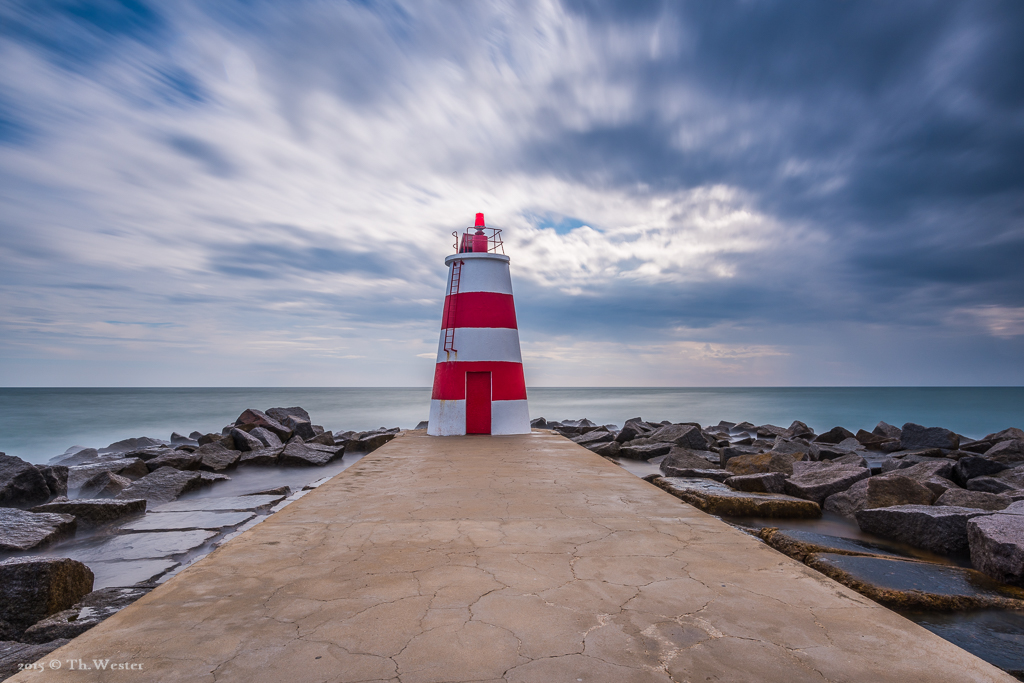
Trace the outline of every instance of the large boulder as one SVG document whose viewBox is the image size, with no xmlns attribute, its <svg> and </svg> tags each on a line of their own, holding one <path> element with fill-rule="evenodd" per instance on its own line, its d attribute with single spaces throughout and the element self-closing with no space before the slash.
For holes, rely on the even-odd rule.
<svg viewBox="0 0 1024 683">
<path fill-rule="evenodd" d="M 820 505 L 831 495 L 847 490 L 855 483 L 870 476 L 870 471 L 862 467 L 837 465 L 808 472 L 790 477 L 785 483 L 785 493 L 796 497 L 814 501 Z"/>
<path fill-rule="evenodd" d="M 657 486 L 686 502 L 704 511 L 714 515 L 778 518 L 815 518 L 820 516 L 820 507 L 814 502 L 779 494 L 745 492 L 737 491 L 722 483 L 707 479 L 656 477 L 651 481 Z"/>
<path fill-rule="evenodd" d="M 275 419 L 260 411 L 255 409 L 246 409 L 234 423 L 236 426 L 250 424 L 265 428 L 274 433 L 282 440 L 288 440 L 292 435 L 291 430 Z"/>
<path fill-rule="evenodd" d="M 125 453 L 136 450 L 149 448 L 166 445 L 164 441 L 143 436 L 141 437 L 130 438 L 115 442 L 104 448 L 98 449 L 98 454 L 121 453 Z"/>
<path fill-rule="evenodd" d="M 0 562 L 0 619 L 22 630 L 50 615 L 71 607 L 83 597 L 92 591 L 94 578 L 93 573 L 85 564 L 68 558 L 46 557 L 19 557 Z"/>
<path fill-rule="evenodd" d="M 793 474 L 793 463 L 808 458 L 805 452 L 790 453 L 770 451 L 765 453 L 745 455 L 731 458 L 726 465 L 726 469 L 736 475 L 752 474 L 770 472 L 781 472 L 787 474 Z"/>
<path fill-rule="evenodd" d="M 235 450 L 243 452 L 262 449 L 266 444 L 256 436 L 246 431 L 237 428 L 233 428 L 230 433 Z M 263 427 L 257 427 L 252 430 L 259 429 L 271 433 Z"/>
<path fill-rule="evenodd" d="M 277 464 L 279 456 L 284 447 L 281 446 L 271 448 L 264 448 L 259 450 L 242 453 L 236 464 L 240 466 L 254 465 L 259 466 L 272 466 Z"/>
<path fill-rule="evenodd" d="M 985 457 L 971 456 L 960 457 L 952 471 L 951 479 L 961 486 L 965 486 L 968 481 L 976 477 L 994 475 L 1010 467 L 1008 465 L 994 461 Z"/>
<path fill-rule="evenodd" d="M 288 415 L 282 422 L 283 425 L 291 429 L 293 436 L 298 436 L 305 440 L 311 440 L 318 435 L 314 427 L 308 419 L 303 419 Z"/>
<path fill-rule="evenodd" d="M 686 424 L 672 424 L 659 428 L 647 437 L 654 441 L 668 442 L 684 448 L 695 450 L 707 451 L 711 445 L 698 426 Z"/>
<path fill-rule="evenodd" d="M 113 498 L 132 484 L 132 480 L 108 471 L 102 471 L 85 482 L 77 493 L 80 498 L 93 499 Z"/>
<path fill-rule="evenodd" d="M 937 448 L 949 450 L 956 450 L 959 446 L 959 435 L 947 429 L 939 427 L 927 428 L 914 423 L 907 423 L 902 426 L 900 441 L 902 449 L 907 450 L 929 448 Z"/>
<path fill-rule="evenodd" d="M 855 438 L 861 445 L 870 450 L 885 452 L 891 452 L 899 449 L 899 440 L 875 434 L 862 429 L 856 433 Z"/>
<path fill-rule="evenodd" d="M 606 429 L 600 428 L 586 433 L 574 436 L 571 440 L 580 445 L 586 447 L 601 443 L 613 442 L 615 435 Z"/>
<path fill-rule="evenodd" d="M 814 430 L 809 427 L 804 423 L 798 420 L 794 420 L 786 431 L 786 436 L 789 438 L 813 438 L 815 434 Z"/>
<path fill-rule="evenodd" d="M 144 499 L 117 500 L 111 499 L 76 499 L 74 500 L 55 501 L 33 508 L 31 512 L 50 513 L 60 513 L 66 515 L 73 515 L 76 520 L 84 526 L 98 526 L 120 519 L 145 513 L 148 502 Z"/>
<path fill-rule="evenodd" d="M 163 467 L 138 480 L 118 494 L 117 498 L 122 500 L 145 499 L 150 507 L 173 501 L 183 494 L 200 488 L 203 484 L 202 477 L 198 471 L 182 471 L 169 467 Z"/>
<path fill-rule="evenodd" d="M 750 455 L 762 452 L 762 449 L 750 446 L 733 446 L 720 447 L 719 454 L 719 464 L 724 468 L 732 458 L 744 455 Z"/>
<path fill-rule="evenodd" d="M 41 465 L 37 464 L 35 466 L 43 476 L 52 497 L 61 496 L 66 496 L 68 491 L 68 485 L 69 467 L 62 465 Z"/>
<path fill-rule="evenodd" d="M 1018 585 L 1024 585 L 1024 515 L 1014 514 L 994 514 L 970 519 L 967 525 L 971 562 L 974 568 L 1001 582 Z"/>
<path fill-rule="evenodd" d="M 1014 464 L 1024 461 L 1024 440 L 1006 440 L 997 443 L 985 452 L 984 456 L 989 459 L 997 462 L 1009 464 Z"/>
<path fill-rule="evenodd" d="M 311 422 L 311 417 L 307 411 L 300 407 L 291 407 L 281 408 L 269 408 L 264 414 L 283 424 L 286 418 L 290 416 Z"/>
<path fill-rule="evenodd" d="M 72 491 L 81 488 L 84 483 L 100 472 L 107 471 L 123 476 L 134 481 L 148 474 L 149 470 L 144 461 L 135 457 L 131 458 L 119 458 L 98 463 L 69 467 L 68 482 L 68 489 Z"/>
<path fill-rule="evenodd" d="M 1009 440 L 1019 440 L 1024 441 L 1024 430 L 1012 427 L 996 433 L 986 435 L 982 440 L 994 443 Z"/>
<path fill-rule="evenodd" d="M 934 505 L 962 507 L 996 511 L 1004 510 L 1014 502 L 1012 498 L 1006 495 L 960 489 L 949 489 L 936 499 Z"/>
<path fill-rule="evenodd" d="M 656 430 L 650 426 L 640 418 L 633 418 L 626 421 L 616 437 L 616 442 L 623 443 L 647 436 Z"/>
<path fill-rule="evenodd" d="M 45 502 L 52 497 L 51 491 L 43 474 L 33 465 L 15 456 L 0 453 L 0 507 L 21 508 L 28 508 Z"/>
<path fill-rule="evenodd" d="M 880 436 L 899 440 L 902 435 L 902 430 L 881 420 L 872 431 L 873 434 Z"/>
<path fill-rule="evenodd" d="M 192 454 L 199 459 L 198 468 L 209 472 L 220 472 L 231 468 L 239 464 L 242 452 L 228 448 L 218 442 L 206 444 L 200 447 Z M 262 450 L 262 443 L 261 448 L 256 450 Z"/>
<path fill-rule="evenodd" d="M 876 476 L 881 477 L 901 476 L 912 479 L 932 490 L 936 497 L 951 488 L 956 488 L 956 484 L 949 479 L 952 473 L 953 463 L 948 460 L 921 462 L 905 468 L 885 472 Z"/>
<path fill-rule="evenodd" d="M 83 633 L 150 592 L 153 588 L 145 586 L 130 586 L 126 587 L 109 587 L 91 592 L 71 607 L 49 616 L 28 628 L 21 639 L 30 643 L 43 643 L 59 639 L 71 639 Z"/>
<path fill-rule="evenodd" d="M 801 438 L 791 438 L 777 437 L 774 442 L 773 446 L 770 450 L 781 453 L 807 453 L 807 460 L 819 460 L 820 450 L 819 445 Z"/>
<path fill-rule="evenodd" d="M 346 446 L 347 450 L 358 452 L 371 452 L 396 437 L 399 431 L 397 428 L 390 430 L 377 430 L 353 434 Z"/>
<path fill-rule="evenodd" d="M 781 494 L 785 492 L 786 475 L 780 472 L 769 472 L 744 475 L 735 475 L 723 480 L 726 485 L 738 491 Z"/>
<path fill-rule="evenodd" d="M 74 517 L 66 514 L 36 513 L 13 508 L 0 508 L 0 552 L 17 552 L 38 549 L 74 534 L 77 524 Z"/>
<path fill-rule="evenodd" d="M 267 429 L 262 427 L 256 427 L 247 433 L 262 442 L 262 447 L 273 448 L 280 448 L 284 445 L 280 438 L 274 433 Z"/>
<path fill-rule="evenodd" d="M 1016 486 L 1007 480 L 989 476 L 980 476 L 972 479 L 967 482 L 966 487 L 969 490 L 999 494 L 1006 493 L 1010 494 L 1019 492 Z"/>
<path fill-rule="evenodd" d="M 606 457 L 613 458 L 618 457 L 621 449 L 620 443 L 613 441 L 592 444 L 588 444 L 586 448 L 599 455 Z"/>
<path fill-rule="evenodd" d="M 636 441 L 628 444 L 621 444 L 619 453 L 620 457 L 636 460 L 647 460 L 670 453 L 673 447 L 672 443 L 648 443 L 636 444 Z"/>
<path fill-rule="evenodd" d="M 836 426 L 830 430 L 814 438 L 814 442 L 818 443 L 833 444 L 838 444 L 848 438 L 854 438 L 854 434 L 848 430 L 840 426 Z"/>
<path fill-rule="evenodd" d="M 150 472 L 155 471 L 163 467 L 170 467 L 180 470 L 197 470 L 203 462 L 203 457 L 197 453 L 191 453 L 187 451 L 172 450 L 171 451 L 146 461 L 146 465 Z"/>
<path fill-rule="evenodd" d="M 278 464 L 285 466 L 323 466 L 329 463 L 335 457 L 334 453 L 324 452 L 307 446 L 301 443 L 289 443 L 280 454 L 278 460 Z"/>
<path fill-rule="evenodd" d="M 979 509 L 945 506 L 902 505 L 890 507 L 860 510 L 854 514 L 862 531 L 875 534 L 944 555 L 968 553 L 967 521 L 973 517 L 990 514 Z"/>
<path fill-rule="evenodd" d="M 845 491 L 834 494 L 825 499 L 823 509 L 846 517 L 853 517 L 858 510 L 887 507 L 901 505 L 931 505 L 935 498 L 935 493 L 923 485 L 912 479 L 900 476 L 884 477 L 875 476 L 858 481 Z"/>
</svg>

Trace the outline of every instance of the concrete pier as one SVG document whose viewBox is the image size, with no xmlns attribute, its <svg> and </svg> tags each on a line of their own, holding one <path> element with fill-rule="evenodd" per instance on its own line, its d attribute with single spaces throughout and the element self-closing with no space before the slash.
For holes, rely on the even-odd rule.
<svg viewBox="0 0 1024 683">
<path fill-rule="evenodd" d="M 13 681 L 308 681 L 425 683 L 435 681 L 598 682 L 621 683 L 703 681 L 856 682 L 1010 681 L 1014 679 L 972 655 L 559 436 L 545 432 L 516 436 L 427 437 L 423 432 L 407 432 L 313 492 L 238 537 L 126 609 L 47 657 L 64 663 L 62 669 L 20 673 Z M 70 660 L 80 660 L 90 670 L 70 670 Z M 109 659 L 106 672 L 92 663 Z"/>
</svg>

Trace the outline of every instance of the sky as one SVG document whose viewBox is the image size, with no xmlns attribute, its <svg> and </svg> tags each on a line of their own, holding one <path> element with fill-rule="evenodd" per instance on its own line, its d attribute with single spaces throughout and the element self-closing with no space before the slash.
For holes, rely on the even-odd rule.
<svg viewBox="0 0 1024 683">
<path fill-rule="evenodd" d="M 0 0 L 0 386 L 428 386 L 432 381 L 451 232 L 471 225 L 477 211 L 502 232 L 511 267 L 527 381 L 529 386 L 764 386 L 1023 385 L 1024 361 L 1024 4 L 1016 2 L 625 1 L 501 2 L 371 1 Z"/>
</svg>

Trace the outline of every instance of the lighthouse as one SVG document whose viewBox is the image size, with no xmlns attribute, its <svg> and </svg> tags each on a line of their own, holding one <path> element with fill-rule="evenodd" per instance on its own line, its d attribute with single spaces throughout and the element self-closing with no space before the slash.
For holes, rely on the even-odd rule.
<svg viewBox="0 0 1024 683">
<path fill-rule="evenodd" d="M 528 405 L 509 266 L 510 258 L 504 254 L 501 230 L 486 227 L 483 213 L 477 213 L 474 227 L 452 233 L 455 238 L 454 253 L 445 258 L 448 273 L 427 434 L 439 436 L 474 434 L 522 434 L 530 432 Z"/>
</svg>

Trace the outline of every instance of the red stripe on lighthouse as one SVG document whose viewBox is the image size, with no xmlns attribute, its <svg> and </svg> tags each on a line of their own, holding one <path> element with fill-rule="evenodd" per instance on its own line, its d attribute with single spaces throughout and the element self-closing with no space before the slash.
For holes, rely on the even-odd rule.
<svg viewBox="0 0 1024 683">
<path fill-rule="evenodd" d="M 521 363 L 486 361 L 473 362 L 465 361 L 436 363 L 434 383 L 432 393 L 432 399 L 443 400 L 462 400 L 466 398 L 466 372 L 491 372 L 492 400 L 498 401 L 507 400 L 523 400 L 527 399 L 523 367 Z"/>
<path fill-rule="evenodd" d="M 457 294 L 446 296 L 442 318 L 442 325 L 451 328 L 504 328 L 517 329 L 513 295 L 488 292 L 464 292 Z M 456 299 L 454 320 L 449 320 L 449 308 L 453 303 L 452 298 Z"/>
</svg>

